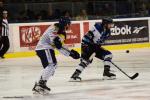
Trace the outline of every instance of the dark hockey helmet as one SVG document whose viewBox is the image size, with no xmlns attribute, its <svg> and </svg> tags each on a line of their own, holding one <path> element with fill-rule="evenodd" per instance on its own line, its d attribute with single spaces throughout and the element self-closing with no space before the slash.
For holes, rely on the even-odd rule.
<svg viewBox="0 0 150 100">
<path fill-rule="evenodd" d="M 102 18 L 102 23 L 103 25 L 108 24 L 114 23 L 112 22 L 114 21 L 110 18 L 104 18 L 103 20 Z"/>
<path fill-rule="evenodd" d="M 71 24 L 71 21 L 69 17 L 61 17 L 59 20 L 59 24 L 62 26 L 66 26 L 67 24 Z"/>
</svg>

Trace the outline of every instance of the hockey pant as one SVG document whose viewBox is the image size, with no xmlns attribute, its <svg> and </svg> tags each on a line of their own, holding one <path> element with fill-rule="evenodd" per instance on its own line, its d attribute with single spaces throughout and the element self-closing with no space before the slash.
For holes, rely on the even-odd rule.
<svg viewBox="0 0 150 100">
<path fill-rule="evenodd" d="M 53 77 L 56 68 L 57 60 L 56 59 L 54 50 L 50 49 L 45 49 L 47 50 L 36 50 L 36 52 L 41 61 L 43 68 L 44 68 L 40 77 L 39 80 L 42 78 L 42 80 L 48 80 L 52 75 Z"/>
<path fill-rule="evenodd" d="M 110 66 L 111 63 L 110 62 L 112 58 L 112 53 L 110 51 L 106 50 L 98 45 L 94 45 L 82 44 L 81 47 L 81 59 L 80 63 L 77 67 L 76 69 L 81 71 L 81 73 L 84 69 L 86 67 L 91 63 L 93 62 L 91 60 L 89 63 L 89 59 L 91 55 L 95 52 L 96 53 L 95 57 L 99 59 L 103 60 L 104 64 L 104 67 L 106 65 Z"/>
</svg>

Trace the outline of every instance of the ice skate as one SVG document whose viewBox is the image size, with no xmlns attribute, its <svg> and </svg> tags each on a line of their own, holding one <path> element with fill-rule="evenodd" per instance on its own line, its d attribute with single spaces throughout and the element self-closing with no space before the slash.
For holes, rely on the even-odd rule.
<svg viewBox="0 0 150 100">
<path fill-rule="evenodd" d="M 82 80 L 81 77 L 71 77 L 69 81 L 70 82 L 80 82 Z"/>
<path fill-rule="evenodd" d="M 46 81 L 42 80 L 41 79 L 39 83 L 35 83 L 35 84 L 32 90 L 33 92 L 33 94 L 40 94 L 45 95 L 49 94 L 49 93 L 51 89 L 46 86 Z"/>
<path fill-rule="evenodd" d="M 81 77 L 79 77 L 79 76 L 81 72 L 82 71 L 76 70 L 71 77 L 69 81 L 70 82 L 80 82 L 81 81 Z"/>
<path fill-rule="evenodd" d="M 110 72 L 110 66 L 106 66 L 104 67 L 103 80 L 112 80 L 116 79 L 116 75 L 115 74 Z"/>
</svg>

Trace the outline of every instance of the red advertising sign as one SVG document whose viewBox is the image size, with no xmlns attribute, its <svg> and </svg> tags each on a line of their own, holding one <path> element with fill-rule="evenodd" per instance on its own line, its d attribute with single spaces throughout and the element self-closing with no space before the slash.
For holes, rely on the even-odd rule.
<svg viewBox="0 0 150 100">
<path fill-rule="evenodd" d="M 49 26 L 50 25 L 36 25 L 34 26 L 21 26 L 19 27 L 20 35 L 20 47 L 29 47 L 36 46 L 37 43 L 44 32 Z M 78 23 L 76 24 L 72 24 L 70 29 L 65 33 L 67 33 L 67 37 L 66 38 L 65 43 L 68 44 L 80 43 L 81 39 L 80 41 L 80 24 Z"/>
<path fill-rule="evenodd" d="M 74 24 L 71 24 L 71 28 L 66 32 L 67 34 L 66 38 L 65 43 L 68 44 L 80 43 L 81 42 L 80 35 L 80 24 L 78 23 Z"/>
<path fill-rule="evenodd" d="M 19 27 L 20 35 L 20 47 L 26 47 L 35 46 L 39 40 L 39 39 L 44 32 L 48 27 L 50 25 L 37 25 L 33 26 L 21 26 Z"/>
</svg>

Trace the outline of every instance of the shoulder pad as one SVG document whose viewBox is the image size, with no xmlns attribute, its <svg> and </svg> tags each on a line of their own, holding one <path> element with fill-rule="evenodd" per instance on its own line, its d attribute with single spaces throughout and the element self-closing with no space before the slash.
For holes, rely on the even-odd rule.
<svg viewBox="0 0 150 100">
<path fill-rule="evenodd" d="M 95 25 L 94 26 L 97 31 L 101 33 L 103 30 L 102 24 L 100 23 L 95 23 Z"/>
</svg>

